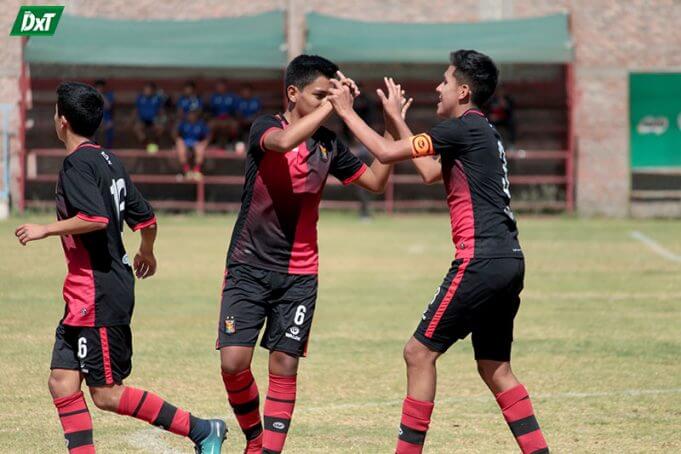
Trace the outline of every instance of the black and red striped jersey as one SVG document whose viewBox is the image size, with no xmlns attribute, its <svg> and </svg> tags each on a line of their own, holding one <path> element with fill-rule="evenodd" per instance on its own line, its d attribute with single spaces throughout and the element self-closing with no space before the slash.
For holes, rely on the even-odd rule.
<svg viewBox="0 0 681 454">
<path fill-rule="evenodd" d="M 307 140 L 286 153 L 265 150 L 264 143 L 266 135 L 278 129 L 283 129 L 289 126 L 282 115 L 265 115 L 256 119 L 250 131 L 241 209 L 233 231 L 227 258 L 227 265 L 246 264 L 270 270 L 292 274 L 317 274 L 318 268 L 317 223 L 322 192 L 329 173 L 345 184 L 353 182 L 363 174 L 367 167 L 328 129 L 321 127 Z"/>
<path fill-rule="evenodd" d="M 113 154 L 92 143 L 84 143 L 65 158 L 59 174 L 56 191 L 57 219 L 64 220 L 77 216 L 83 219 L 107 224 L 107 228 L 86 234 L 62 236 L 61 240 L 66 258 L 68 270 L 63 289 L 63 296 L 66 303 L 65 313 L 62 323 L 71 326 L 101 327 L 129 324 L 134 306 L 134 278 L 130 261 L 125 251 L 122 236 L 124 222 L 136 230 L 155 224 L 156 219 L 152 208 L 136 189 L 120 160 Z"/>
<path fill-rule="evenodd" d="M 522 251 L 518 240 L 518 231 L 515 219 L 510 207 L 510 196 L 506 156 L 499 134 L 480 111 L 473 109 L 468 111 L 458 118 L 447 119 L 434 126 L 428 133 L 432 141 L 432 152 L 441 157 L 442 173 L 450 214 L 453 242 L 455 246 L 457 258 L 466 258 L 523 257 Z"/>
</svg>

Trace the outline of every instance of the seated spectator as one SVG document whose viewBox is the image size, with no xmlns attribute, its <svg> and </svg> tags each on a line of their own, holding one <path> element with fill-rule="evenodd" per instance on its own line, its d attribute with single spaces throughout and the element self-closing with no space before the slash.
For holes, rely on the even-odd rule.
<svg viewBox="0 0 681 454">
<path fill-rule="evenodd" d="M 204 159 L 205 151 L 210 140 L 210 131 L 207 125 L 200 117 L 200 110 L 194 109 L 188 112 L 186 118 L 180 121 L 176 134 L 176 148 L 184 176 L 188 178 L 201 178 L 201 169 Z M 192 152 L 194 159 L 194 166 L 190 172 L 188 152 Z"/>
<path fill-rule="evenodd" d="M 113 145 L 114 131 L 113 117 L 114 97 L 114 93 L 110 90 L 106 91 L 106 81 L 101 79 L 94 82 L 94 86 L 102 96 L 104 103 L 102 122 L 96 134 L 96 139 L 98 143 L 102 144 L 104 148 L 111 149 Z"/>
<path fill-rule="evenodd" d="M 203 103 L 197 93 L 195 81 L 186 81 L 183 87 L 183 93 L 177 101 L 177 105 L 178 121 L 181 121 L 191 110 L 201 110 L 203 107 Z"/>
<path fill-rule="evenodd" d="M 239 98 L 236 105 L 236 113 L 239 124 L 239 133 L 241 140 L 245 141 L 247 140 L 251 125 L 262 109 L 262 105 L 260 99 L 253 95 L 253 87 L 249 84 L 244 84 L 241 89 Z"/>
<path fill-rule="evenodd" d="M 146 148 L 149 153 L 154 153 L 158 151 L 158 141 L 163 133 L 166 120 L 163 110 L 165 104 L 165 100 L 163 96 L 157 92 L 157 88 L 154 82 L 147 82 L 144 86 L 143 91 L 137 98 L 136 102 L 134 131 L 138 139 Z"/>
<path fill-rule="evenodd" d="M 212 118 L 210 122 L 210 129 L 213 135 L 214 140 L 218 146 L 225 147 L 231 142 L 235 141 L 238 131 L 238 124 L 235 117 L 236 106 L 238 98 L 236 94 L 227 91 L 226 81 L 220 80 L 216 83 L 215 92 L 210 98 L 209 107 Z"/>
<path fill-rule="evenodd" d="M 489 102 L 487 109 L 489 121 L 493 124 L 501 136 L 504 143 L 504 147 L 509 150 L 514 148 L 516 140 L 516 128 L 514 114 L 514 102 L 505 92 L 502 86 L 499 86 L 496 93 Z"/>
</svg>

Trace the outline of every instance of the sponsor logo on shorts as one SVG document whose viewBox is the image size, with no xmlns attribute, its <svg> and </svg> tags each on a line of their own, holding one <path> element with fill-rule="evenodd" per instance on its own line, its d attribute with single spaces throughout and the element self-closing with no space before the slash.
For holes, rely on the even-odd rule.
<svg viewBox="0 0 681 454">
<path fill-rule="evenodd" d="M 273 423 L 273 426 L 275 429 L 282 430 L 286 427 L 284 423 L 278 421 Z"/>
<path fill-rule="evenodd" d="M 236 325 L 235 320 L 233 316 L 229 316 L 225 319 L 224 324 L 224 329 L 226 334 L 234 334 L 236 331 Z"/>
<path fill-rule="evenodd" d="M 301 330 L 297 327 L 292 327 L 285 333 L 285 337 L 292 339 L 299 342 L 301 341 L 301 337 L 299 335 Z"/>
</svg>

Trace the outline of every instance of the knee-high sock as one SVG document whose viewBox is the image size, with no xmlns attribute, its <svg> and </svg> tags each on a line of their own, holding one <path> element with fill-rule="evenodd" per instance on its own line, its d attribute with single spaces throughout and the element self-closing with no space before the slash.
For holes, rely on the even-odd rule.
<svg viewBox="0 0 681 454">
<path fill-rule="evenodd" d="M 237 420 L 247 440 L 246 453 L 260 454 L 262 447 L 262 435 L 263 431 L 259 408 L 259 392 L 254 378 L 250 369 L 233 374 L 222 373 L 223 382 L 228 396 L 228 400 L 235 414 Z"/>
<path fill-rule="evenodd" d="M 54 399 L 54 404 L 57 410 L 67 443 L 67 446 L 70 454 L 91 454 L 95 453 L 95 449 L 93 439 L 92 420 L 82 392 L 79 392 L 63 398 Z"/>
<path fill-rule="evenodd" d="M 434 406 L 434 402 L 416 400 L 407 395 L 403 402 L 402 414 L 400 427 L 396 450 L 396 454 L 420 454 L 422 451 L 431 416 Z"/>
<path fill-rule="evenodd" d="M 509 426 L 523 454 L 544 454 L 549 453 L 548 447 L 534 414 L 534 411 L 526 388 L 521 384 L 496 395 L 496 399 Z"/>
<path fill-rule="evenodd" d="M 264 419 L 263 454 L 276 454 L 282 452 L 290 425 L 291 419 L 295 405 L 296 393 L 296 376 L 281 376 L 269 374 L 269 387 L 264 408 Z"/>
<path fill-rule="evenodd" d="M 137 418 L 176 434 L 188 437 L 194 442 L 198 442 L 208 435 L 210 431 L 210 426 L 208 421 L 194 417 L 190 413 L 167 402 L 152 392 L 146 391 L 131 387 L 125 387 L 120 399 L 117 413 Z"/>
</svg>

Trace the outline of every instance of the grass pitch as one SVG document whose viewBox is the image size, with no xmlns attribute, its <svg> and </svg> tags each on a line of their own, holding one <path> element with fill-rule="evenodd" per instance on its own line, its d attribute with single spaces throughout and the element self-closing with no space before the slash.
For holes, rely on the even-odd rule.
<svg viewBox="0 0 681 454">
<path fill-rule="evenodd" d="M 553 453 L 598 453 L 681 452 L 681 264 L 658 255 L 629 235 L 636 230 L 652 238 L 673 254 L 681 255 L 681 221 L 580 220 L 567 218 L 520 217 L 520 230 L 527 263 L 525 292 L 516 325 L 513 362 L 515 371 L 533 396 L 536 413 Z M 285 451 L 292 453 L 386 453 L 393 452 L 406 380 L 401 351 L 450 264 L 452 253 L 447 214 L 380 217 L 365 225 L 352 216 L 323 211 L 319 228 L 321 261 L 319 298 L 310 344 L 310 356 L 302 361 L 297 404 Z M 244 439 L 227 405 L 219 373 L 219 356 L 214 350 L 221 279 L 234 216 L 161 216 L 157 247 L 158 275 L 137 285 L 137 305 L 133 322 L 134 368 L 128 384 L 148 389 L 200 416 L 224 416 L 232 430 L 223 452 L 242 452 Z M 22 222 L 46 222 L 53 217 L 35 216 L 0 222 L 0 453 L 65 452 L 61 429 L 46 386 L 54 330 L 64 308 L 60 293 L 66 267 L 57 237 L 21 247 L 12 232 Z M 425 453 L 516 453 L 517 447 L 491 395 L 477 376 L 469 339 L 456 344 L 439 362 L 438 395 Z M 98 453 L 192 452 L 189 442 L 130 418 L 104 413 L 90 403 Z M 253 368 L 263 396 L 267 386 L 266 352 L 258 347 Z M 139 238 L 127 231 L 128 253 L 133 254 Z"/>
</svg>

